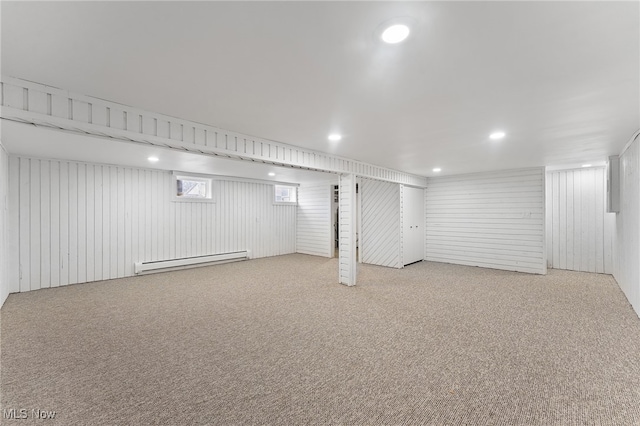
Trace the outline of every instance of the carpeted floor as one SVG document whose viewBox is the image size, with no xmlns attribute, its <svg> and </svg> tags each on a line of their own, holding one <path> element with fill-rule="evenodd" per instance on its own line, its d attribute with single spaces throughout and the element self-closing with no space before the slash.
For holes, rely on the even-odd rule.
<svg viewBox="0 0 640 426">
<path fill-rule="evenodd" d="M 314 424 L 377 425 L 381 424 L 472 425 L 640 425 L 640 322 L 611 276 L 554 270 L 543 276 L 425 262 L 397 270 L 360 264 L 358 286 L 350 288 L 337 284 L 337 261 L 300 254 L 11 295 L 1 310 L 1 398 L 4 415 L 26 409 L 27 420 L 3 420 L 3 424 L 92 425 L 236 425 L 259 424 L 286 425 Z M 56 411 L 54 420 L 35 420 L 33 410 Z"/>
</svg>

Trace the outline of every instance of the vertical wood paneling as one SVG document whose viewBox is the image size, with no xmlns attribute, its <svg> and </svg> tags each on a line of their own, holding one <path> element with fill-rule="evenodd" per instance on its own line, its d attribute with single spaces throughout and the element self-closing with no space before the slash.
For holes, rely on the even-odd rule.
<svg viewBox="0 0 640 426">
<path fill-rule="evenodd" d="M 50 161 L 43 160 L 41 162 L 40 185 L 40 243 L 40 256 L 41 260 L 40 281 L 41 288 L 47 288 L 51 286 L 51 279 L 50 275 L 51 267 L 51 242 L 50 205 Z"/>
<path fill-rule="evenodd" d="M 0 307 L 2 306 L 7 297 L 10 292 L 10 274 L 9 269 L 10 245 L 8 230 L 11 225 L 11 221 L 9 218 L 9 213 L 8 204 L 9 200 L 8 185 L 10 173 L 9 170 L 9 157 L 0 142 Z"/>
<path fill-rule="evenodd" d="M 595 248 L 596 270 L 597 273 L 604 273 L 605 256 L 604 251 L 606 245 L 604 239 L 605 232 L 604 231 L 605 221 L 604 217 L 606 213 L 606 176 L 605 169 L 595 169 L 595 211 L 594 209 L 596 226 L 595 231 Z M 601 181 L 605 183 L 602 186 L 597 183 Z M 613 273 L 610 269 L 607 273 Z"/>
<path fill-rule="evenodd" d="M 69 231 L 69 284 L 78 283 L 78 228 L 77 224 L 79 223 L 78 216 L 78 163 L 72 162 L 68 164 L 69 168 L 68 183 L 69 193 L 67 201 L 68 205 Z"/>
<path fill-rule="evenodd" d="M 125 257 L 126 253 L 125 246 L 125 215 L 126 213 L 124 200 L 125 192 L 124 169 L 120 167 L 116 167 L 117 200 L 116 208 L 117 214 L 117 277 L 125 277 Z M 156 231 L 161 233 L 161 228 Z"/>
<path fill-rule="evenodd" d="M 135 169 L 131 169 L 131 176 L 130 184 L 131 194 L 130 212 L 131 234 L 131 246 L 130 250 L 131 254 L 130 262 L 135 262 L 136 259 L 140 259 L 139 236 L 139 222 L 138 218 L 140 217 L 139 212 L 139 170 Z M 128 271 L 128 275 L 132 275 L 133 271 L 132 266 Z"/>
<path fill-rule="evenodd" d="M 61 219 L 60 212 L 60 161 L 51 161 L 51 167 L 50 171 L 51 175 L 50 185 L 51 189 L 50 195 L 51 217 L 50 225 L 51 233 L 50 245 L 51 253 L 51 287 L 58 287 L 60 284 L 60 266 L 61 260 L 60 251 L 61 247 L 60 234 L 60 223 Z"/>
<path fill-rule="evenodd" d="M 141 186 L 143 190 L 144 197 L 143 195 L 144 202 L 143 206 L 144 210 L 144 217 L 141 218 L 144 225 L 143 243 L 144 241 L 144 257 L 150 261 L 159 260 L 154 257 L 154 252 L 152 251 L 153 241 L 155 237 L 153 235 L 153 223 L 154 219 L 152 185 L 152 171 L 148 170 L 142 171 L 143 177 L 143 182 Z"/>
<path fill-rule="evenodd" d="M 619 285 L 637 314 L 640 316 L 640 139 L 635 139 L 620 157 L 620 212 L 616 216 L 616 222 L 617 248 L 616 252 L 617 262 L 614 275 Z"/>
<path fill-rule="evenodd" d="M 611 228 L 613 223 L 606 212 L 606 175 L 604 167 L 583 169 L 554 171 L 547 173 L 547 179 L 555 184 L 548 185 L 547 202 L 547 251 L 554 254 L 548 258 L 548 266 L 553 268 L 602 273 L 612 273 L 611 256 L 613 232 Z"/>
<path fill-rule="evenodd" d="M 169 172 L 145 170 L 65 161 L 7 157 L 7 172 L 15 183 L 9 190 L 8 198 L 15 203 L 7 223 L 15 225 L 7 233 L 15 245 L 10 272 L 19 286 L 11 291 L 26 291 L 39 288 L 133 275 L 133 262 L 158 260 L 250 249 L 253 257 L 263 257 L 296 252 L 296 205 L 274 205 L 272 184 L 214 180 L 214 203 L 190 202 L 174 202 L 171 196 L 173 178 Z"/>
<path fill-rule="evenodd" d="M 147 217 L 146 207 L 148 203 L 147 198 L 147 192 L 145 186 L 145 182 L 146 170 L 136 170 L 137 174 L 137 179 L 138 197 L 137 201 L 138 209 L 138 216 L 134 219 L 137 223 L 138 239 L 138 248 L 137 259 L 143 259 L 147 260 L 145 254 L 145 246 L 146 242 L 145 237 L 147 231 L 146 229 L 145 220 Z"/>
<path fill-rule="evenodd" d="M 595 240 L 594 235 L 595 231 L 594 212 L 595 199 L 594 188 L 594 175 L 593 170 L 586 170 L 583 176 L 583 184 L 586 184 L 586 188 L 583 186 L 582 218 L 582 249 L 583 255 L 581 269 L 588 271 L 595 272 Z"/>
<path fill-rule="evenodd" d="M 132 170 L 128 168 L 124 170 L 124 204 L 123 208 L 125 217 L 124 266 L 124 276 L 131 276 L 133 273 L 133 263 L 132 250 L 133 246 L 132 231 L 132 184 Z"/>
<path fill-rule="evenodd" d="M 552 217 L 553 223 L 552 221 L 553 226 L 552 235 L 559 235 L 560 231 L 560 209 L 559 202 L 556 200 L 553 204 Z M 553 263 L 558 264 L 560 261 L 560 251 L 559 249 L 560 245 L 556 242 L 553 247 L 553 250 L 548 250 L 548 253 L 551 253 L 551 258 L 553 259 Z M 552 184 L 551 191 L 553 193 L 559 193 L 559 176 L 553 175 L 551 180 Z"/>
<path fill-rule="evenodd" d="M 333 185 L 327 182 L 320 184 L 315 184 L 301 185 L 298 190 L 297 228 L 296 243 L 296 252 L 313 255 L 327 257 L 331 257 L 332 249 L 331 245 L 334 241 L 332 225 L 331 198 L 333 195 Z"/>
<path fill-rule="evenodd" d="M 60 210 L 60 285 L 65 285 L 70 283 L 69 263 L 69 241 L 70 235 L 69 231 L 70 227 L 69 214 L 69 205 L 68 201 L 70 196 L 69 191 L 69 162 L 60 162 L 60 196 L 59 200 Z M 20 209 L 22 213 L 22 205 Z"/>
<path fill-rule="evenodd" d="M 426 194 L 426 217 L 427 221 L 426 246 L 426 260 L 542 274 L 546 273 L 544 207 L 545 177 L 543 168 L 538 168 L 435 178 L 429 179 Z M 559 218 L 561 214 L 560 206 L 554 207 L 553 215 Z M 560 181 L 553 180 L 552 186 L 560 188 Z"/>
<path fill-rule="evenodd" d="M 566 175 L 566 195 L 565 202 L 567 207 L 566 214 L 566 231 L 565 235 L 571 235 L 575 232 L 573 219 L 574 217 L 574 206 L 572 201 L 574 198 L 574 189 L 573 182 L 574 180 L 573 173 Z M 574 243 L 571 241 L 566 241 L 566 268 L 572 270 L 574 267 L 575 262 L 574 251 Z"/>
<path fill-rule="evenodd" d="M 86 183 L 85 187 L 86 209 L 86 231 L 85 235 L 86 247 L 86 281 L 95 281 L 95 244 L 92 243 L 95 233 L 95 196 L 94 192 L 95 184 L 95 166 L 89 163 L 86 167 Z"/>
<path fill-rule="evenodd" d="M 41 212 L 40 207 L 40 194 L 41 190 L 40 183 L 40 160 L 31 159 L 30 176 L 31 185 L 30 188 L 30 253 L 30 289 L 33 290 L 41 288 L 41 274 L 40 229 L 40 216 Z"/>
<path fill-rule="evenodd" d="M 574 181 L 574 197 L 573 201 L 574 209 L 574 236 L 573 240 L 574 252 L 574 268 L 580 270 L 582 267 L 583 252 L 582 245 L 582 199 L 583 201 L 582 192 L 582 173 L 573 173 Z M 553 191 L 550 196 L 553 198 Z"/>
<path fill-rule="evenodd" d="M 31 282 L 31 272 L 30 261 L 31 255 L 30 245 L 31 241 L 29 224 L 30 220 L 30 190 L 31 184 L 30 163 L 30 159 L 20 159 L 19 170 L 19 181 L 18 185 L 19 191 L 19 206 L 20 210 L 19 217 L 19 251 L 20 291 L 27 291 L 31 290 L 30 286 Z"/>
<path fill-rule="evenodd" d="M 360 190 L 361 208 L 361 218 L 362 216 L 360 243 L 361 257 L 363 263 L 399 268 L 403 267 L 400 255 L 401 224 L 400 199 L 400 185 L 376 180 L 363 179 Z"/>
<path fill-rule="evenodd" d="M 9 187 L 7 190 L 8 194 L 8 203 L 11 207 L 8 211 L 9 215 L 8 220 L 8 230 L 9 270 L 9 280 L 8 289 L 9 293 L 20 291 L 21 281 L 21 272 L 20 257 L 21 251 L 20 238 L 21 234 L 19 213 L 20 201 L 20 191 L 13 190 Z M 20 188 L 20 159 L 12 155 L 9 159 L 9 181 L 13 183 L 13 186 Z"/>
<path fill-rule="evenodd" d="M 567 211 L 567 199 L 566 195 L 567 191 L 567 175 L 559 175 L 559 192 L 560 196 L 558 205 L 559 209 L 559 227 L 560 237 L 558 238 L 559 248 L 559 264 L 562 265 L 563 269 L 566 269 L 567 259 L 567 240 L 566 236 L 567 226 L 567 220 L 568 216 Z"/>
<path fill-rule="evenodd" d="M 118 171 L 116 167 L 107 167 L 108 174 L 107 178 L 109 182 L 108 204 L 109 212 L 109 232 L 108 236 L 109 246 L 114 248 L 108 251 L 109 255 L 109 269 L 107 272 L 107 278 L 118 278 L 118 212 Z"/>
<path fill-rule="evenodd" d="M 549 196 L 552 192 L 552 187 L 553 181 L 551 177 L 547 177 L 545 180 L 545 222 L 547 225 L 545 228 L 545 236 L 548 247 L 553 247 L 553 244 L 551 243 L 553 236 L 553 230 L 551 225 L 553 222 L 552 217 L 554 210 L 553 199 Z M 550 268 L 552 264 L 552 260 L 553 254 L 551 250 L 547 250 L 547 267 Z"/>
<path fill-rule="evenodd" d="M 78 241 L 77 248 L 78 252 L 77 259 L 77 267 L 78 273 L 77 278 L 77 282 L 87 282 L 87 236 L 86 234 L 87 210 L 86 184 L 87 164 L 78 164 L 77 191 L 77 230 Z"/>
<path fill-rule="evenodd" d="M 104 279 L 103 268 L 104 253 L 105 251 L 103 243 L 103 229 L 104 225 L 103 216 L 103 175 L 102 166 L 96 164 L 93 169 L 94 175 L 94 198 L 95 202 L 94 219 L 95 224 L 94 229 L 93 242 L 94 240 L 94 277 L 96 280 L 100 280 Z"/>
<path fill-rule="evenodd" d="M 172 259 L 178 257 L 176 253 L 176 221 L 175 204 L 168 199 L 169 229 L 169 251 L 168 258 Z M 167 182 L 167 187 L 166 191 L 170 191 L 173 186 L 173 181 L 171 176 L 167 175 L 166 178 Z M 211 219 L 215 221 L 215 217 Z M 215 185 L 213 189 L 215 192 Z M 210 251 L 213 253 L 214 251 Z M 135 195 L 135 189 L 134 192 Z"/>
</svg>

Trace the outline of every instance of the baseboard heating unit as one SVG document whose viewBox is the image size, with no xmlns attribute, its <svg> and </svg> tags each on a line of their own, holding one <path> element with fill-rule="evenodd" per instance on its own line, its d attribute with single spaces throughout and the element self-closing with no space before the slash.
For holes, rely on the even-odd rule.
<svg viewBox="0 0 640 426">
<path fill-rule="evenodd" d="M 134 263 L 134 271 L 136 275 L 160 272 L 190 268 L 239 261 L 250 259 L 250 251 L 239 251 L 237 252 L 223 253 L 211 255 L 199 256 L 184 258 L 158 261 L 144 262 L 138 262 Z"/>
</svg>

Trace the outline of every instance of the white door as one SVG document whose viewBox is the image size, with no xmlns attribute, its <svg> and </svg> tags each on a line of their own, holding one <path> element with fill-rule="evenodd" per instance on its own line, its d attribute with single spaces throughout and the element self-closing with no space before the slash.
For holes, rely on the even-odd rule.
<svg viewBox="0 0 640 426">
<path fill-rule="evenodd" d="M 424 190 L 418 188 L 404 187 L 403 196 L 403 261 L 404 265 L 420 261 L 424 259 L 424 240 L 425 236 L 424 227 Z"/>
</svg>

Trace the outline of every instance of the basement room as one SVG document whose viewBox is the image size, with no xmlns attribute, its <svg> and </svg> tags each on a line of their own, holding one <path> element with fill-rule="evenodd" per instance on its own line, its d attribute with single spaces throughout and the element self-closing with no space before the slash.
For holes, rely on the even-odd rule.
<svg viewBox="0 0 640 426">
<path fill-rule="evenodd" d="M 0 423 L 65 425 L 638 425 L 640 418 L 640 2 L 466 1 L 115 2 L 1 1 L 0 16 Z"/>
</svg>

